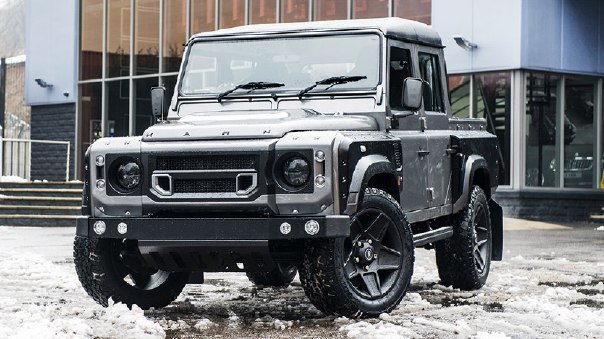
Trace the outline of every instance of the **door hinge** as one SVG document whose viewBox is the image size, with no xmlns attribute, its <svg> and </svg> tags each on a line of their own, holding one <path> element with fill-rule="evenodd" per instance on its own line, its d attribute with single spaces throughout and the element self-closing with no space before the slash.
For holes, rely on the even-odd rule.
<svg viewBox="0 0 604 339">
<path fill-rule="evenodd" d="M 428 202 L 429 201 L 433 201 L 435 199 L 434 192 L 434 188 L 432 187 L 426 189 L 427 191 Z"/>
</svg>

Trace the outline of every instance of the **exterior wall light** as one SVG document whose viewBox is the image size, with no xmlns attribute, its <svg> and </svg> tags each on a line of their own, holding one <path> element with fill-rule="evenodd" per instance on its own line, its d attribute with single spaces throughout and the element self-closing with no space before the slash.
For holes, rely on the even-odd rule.
<svg viewBox="0 0 604 339">
<path fill-rule="evenodd" d="M 460 47 L 466 50 L 470 51 L 474 49 L 478 48 L 478 45 L 474 43 L 471 42 L 464 37 L 462 36 L 454 36 L 453 38 L 459 47 Z"/>
</svg>

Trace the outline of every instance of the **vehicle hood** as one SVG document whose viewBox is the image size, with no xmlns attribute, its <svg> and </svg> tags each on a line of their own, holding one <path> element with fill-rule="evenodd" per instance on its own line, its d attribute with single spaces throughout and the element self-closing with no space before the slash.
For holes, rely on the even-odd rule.
<svg viewBox="0 0 604 339">
<path fill-rule="evenodd" d="M 239 111 L 231 111 L 196 113 L 188 115 L 178 120 L 158 124 L 150 127 L 143 133 L 143 141 L 191 140 L 261 138 L 279 138 L 292 131 L 352 130 L 367 131 L 378 130 L 378 123 L 371 117 L 355 115 L 337 115 L 321 114 L 311 110 L 301 110 Z"/>
</svg>

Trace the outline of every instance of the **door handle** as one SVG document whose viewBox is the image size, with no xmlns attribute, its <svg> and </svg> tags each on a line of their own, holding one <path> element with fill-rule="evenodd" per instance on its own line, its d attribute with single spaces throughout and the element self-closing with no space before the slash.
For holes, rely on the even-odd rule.
<svg viewBox="0 0 604 339">
<path fill-rule="evenodd" d="M 419 157 L 423 157 L 429 155 L 430 151 L 426 150 L 420 150 L 417 152 Z"/>
</svg>

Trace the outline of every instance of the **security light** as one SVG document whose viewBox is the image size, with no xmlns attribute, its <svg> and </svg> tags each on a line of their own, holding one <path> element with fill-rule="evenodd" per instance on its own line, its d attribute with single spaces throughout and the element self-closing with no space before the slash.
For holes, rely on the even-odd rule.
<svg viewBox="0 0 604 339">
<path fill-rule="evenodd" d="M 474 43 L 471 42 L 464 37 L 462 36 L 454 36 L 453 38 L 457 44 L 457 45 L 466 50 L 470 51 L 474 49 L 478 48 L 478 45 Z"/>
<path fill-rule="evenodd" d="M 42 79 L 38 78 L 35 79 L 35 80 L 38 85 L 43 88 L 49 88 L 49 89 L 53 87 L 53 85 L 49 83 L 48 83 Z"/>
</svg>

